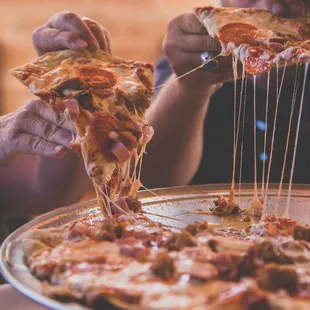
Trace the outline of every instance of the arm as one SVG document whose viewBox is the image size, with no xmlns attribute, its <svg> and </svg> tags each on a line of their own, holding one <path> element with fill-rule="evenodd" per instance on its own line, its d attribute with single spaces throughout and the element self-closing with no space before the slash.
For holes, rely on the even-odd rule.
<svg viewBox="0 0 310 310">
<path fill-rule="evenodd" d="M 230 58 L 220 59 L 220 66 L 217 70 L 212 72 L 201 69 L 178 80 L 175 78 L 201 65 L 200 57 L 201 51 L 210 51 L 219 52 L 221 48 L 217 42 L 209 37 L 194 14 L 186 14 L 178 17 L 170 22 L 163 46 L 164 52 L 174 72 L 170 79 L 170 83 L 163 88 L 149 110 L 148 115 L 148 121 L 154 128 L 155 133 L 147 148 L 147 154 L 144 158 L 142 176 L 142 180 L 147 187 L 157 187 L 183 185 L 189 183 L 199 167 L 203 149 L 204 123 L 211 97 L 219 89 L 223 83 L 232 79 L 232 68 Z"/>
<path fill-rule="evenodd" d="M 203 148 L 203 134 L 204 122 L 211 96 L 220 86 L 215 85 L 211 87 L 203 93 L 197 93 L 183 92 L 179 83 L 175 81 L 165 87 L 159 95 L 151 107 L 148 113 L 148 119 L 154 128 L 155 134 L 148 147 L 144 162 L 143 174 L 145 183 L 148 187 L 160 187 L 186 184 L 192 179 L 198 168 L 201 159 Z M 174 79 L 175 75 L 170 78 L 170 81 Z"/>
</svg>

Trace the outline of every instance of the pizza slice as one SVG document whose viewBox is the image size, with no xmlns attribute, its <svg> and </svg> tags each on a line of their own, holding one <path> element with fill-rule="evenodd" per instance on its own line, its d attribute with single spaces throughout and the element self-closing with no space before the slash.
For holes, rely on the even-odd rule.
<svg viewBox="0 0 310 310">
<path fill-rule="evenodd" d="M 195 8 L 196 15 L 203 24 L 211 37 L 217 39 L 221 43 L 222 49 L 221 55 L 226 56 L 231 54 L 243 63 L 246 72 L 252 75 L 257 75 L 269 70 L 276 65 L 291 65 L 301 63 L 305 63 L 310 61 L 310 18 L 307 16 L 296 18 L 287 18 L 275 16 L 262 9 L 215 8 L 211 6 Z"/>
<path fill-rule="evenodd" d="M 72 149 L 82 155 L 87 173 L 93 182 L 101 209 L 104 215 L 112 216 L 113 209 L 137 208 L 136 194 L 141 185 L 140 178 L 141 161 L 146 145 L 153 135 L 153 128 L 146 123 L 145 113 L 151 102 L 151 97 L 153 93 L 153 66 L 149 64 L 124 60 L 99 51 L 94 56 L 87 52 L 77 52 L 69 50 L 48 53 L 32 62 L 12 70 L 13 75 L 29 88 L 32 93 L 41 99 L 62 116 L 73 121 L 77 131 L 77 135 L 72 142 Z"/>
</svg>

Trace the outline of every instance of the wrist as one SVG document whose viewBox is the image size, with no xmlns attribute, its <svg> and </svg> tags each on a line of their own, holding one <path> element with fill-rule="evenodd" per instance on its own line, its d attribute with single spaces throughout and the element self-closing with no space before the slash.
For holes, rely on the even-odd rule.
<svg viewBox="0 0 310 310">
<path fill-rule="evenodd" d="M 171 79 L 176 86 L 178 94 L 183 98 L 186 98 L 197 101 L 204 101 L 208 100 L 221 88 L 223 84 L 221 83 L 209 83 L 207 82 L 203 83 L 200 81 L 191 80 L 187 79 L 186 81 L 184 77 L 182 81 L 182 78 L 175 81 L 173 81 L 176 77 L 174 74 Z"/>
</svg>

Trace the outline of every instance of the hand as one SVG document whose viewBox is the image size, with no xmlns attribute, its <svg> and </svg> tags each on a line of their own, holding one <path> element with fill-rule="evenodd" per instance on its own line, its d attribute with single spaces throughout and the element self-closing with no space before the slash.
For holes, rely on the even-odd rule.
<svg viewBox="0 0 310 310">
<path fill-rule="evenodd" d="M 61 118 L 53 110 L 40 100 L 33 100 L 23 106 L 15 112 L 4 116 L 0 117 L 0 164 L 6 164 L 10 163 L 17 153 L 21 153 L 34 154 L 42 156 L 58 158 L 63 156 L 70 147 L 70 143 L 72 139 L 72 131 L 74 131 L 74 125 L 69 121 Z"/>
<path fill-rule="evenodd" d="M 310 3 L 305 1 L 306 0 L 264 0 L 266 8 L 273 14 L 275 15 L 288 16 L 300 16 L 310 12 Z"/>
<path fill-rule="evenodd" d="M 221 47 L 219 42 L 208 35 L 205 28 L 194 14 L 184 14 L 172 20 L 169 24 L 166 36 L 163 43 L 163 51 L 169 61 L 172 68 L 178 77 L 202 64 L 201 59 L 201 53 L 204 51 L 221 53 Z M 179 80 L 183 85 L 186 84 L 191 90 L 194 88 L 203 90 L 211 85 L 220 84 L 229 81 L 233 79 L 231 57 L 219 57 L 219 68 L 213 71 L 209 72 L 204 69 L 200 69 Z"/>
<path fill-rule="evenodd" d="M 81 17 L 72 12 L 62 12 L 54 15 L 42 26 L 34 30 L 33 35 L 33 43 L 39 55 L 43 55 L 47 52 L 55 51 L 65 49 L 71 49 L 77 51 L 83 51 L 87 48 L 91 53 L 95 53 L 99 49 L 111 54 L 110 35 L 107 29 L 94 20 L 85 17 Z"/>
</svg>

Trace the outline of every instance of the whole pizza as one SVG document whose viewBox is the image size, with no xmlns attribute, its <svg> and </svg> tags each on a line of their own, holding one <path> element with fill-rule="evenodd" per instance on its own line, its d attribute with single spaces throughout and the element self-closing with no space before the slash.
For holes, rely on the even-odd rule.
<svg viewBox="0 0 310 310">
<path fill-rule="evenodd" d="M 268 216 L 264 211 L 264 200 L 255 200 L 255 206 L 245 210 L 239 207 L 232 192 L 228 200 L 221 195 L 210 209 L 199 211 L 234 219 L 231 225 L 216 225 L 205 222 L 191 224 L 183 229 L 173 230 L 149 219 L 143 211 L 137 197 L 137 192 L 141 185 L 140 178 L 142 159 L 146 146 L 153 134 L 153 128 L 147 124 L 145 115 L 153 94 L 153 65 L 121 59 L 100 51 L 93 55 L 87 52 L 76 52 L 65 50 L 46 54 L 34 61 L 13 70 L 12 73 L 36 95 L 63 117 L 71 120 L 77 131 L 77 136 L 73 137 L 72 149 L 84 158 L 86 171 L 94 183 L 104 220 L 91 221 L 86 219 L 56 228 L 33 230 L 23 237 L 22 244 L 26 262 L 33 275 L 42 281 L 44 294 L 64 302 L 75 301 L 93 309 L 105 309 L 109 304 L 121 309 L 268 310 L 310 309 L 310 227 L 301 225 L 288 217 L 279 218 L 276 213 Z M 268 71 L 275 66 L 308 64 L 310 57 L 310 21 L 308 17 L 290 19 L 275 17 L 263 10 L 203 7 L 195 9 L 195 13 L 210 35 L 222 44 L 222 58 L 231 55 L 242 63 L 247 74 L 255 75 Z"/>
</svg>

